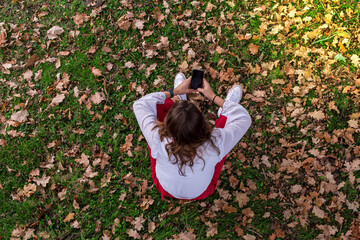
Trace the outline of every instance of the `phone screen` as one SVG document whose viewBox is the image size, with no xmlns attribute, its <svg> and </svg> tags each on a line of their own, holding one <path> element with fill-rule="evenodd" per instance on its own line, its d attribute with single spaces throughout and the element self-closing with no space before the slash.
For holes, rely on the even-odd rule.
<svg viewBox="0 0 360 240">
<path fill-rule="evenodd" d="M 202 86 L 203 82 L 203 77 L 204 71 L 200 70 L 193 70 L 192 75 L 191 83 L 191 87 L 192 89 L 196 89 Z"/>
</svg>

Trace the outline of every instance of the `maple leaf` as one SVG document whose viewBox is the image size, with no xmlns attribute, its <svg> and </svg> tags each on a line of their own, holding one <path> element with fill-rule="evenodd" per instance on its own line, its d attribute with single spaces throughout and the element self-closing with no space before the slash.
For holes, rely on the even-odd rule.
<svg viewBox="0 0 360 240">
<path fill-rule="evenodd" d="M 53 40 L 51 39 L 56 39 L 58 36 L 64 32 L 64 29 L 62 27 L 56 26 L 54 26 L 47 31 L 47 35 L 48 39 Z"/>
<path fill-rule="evenodd" d="M 253 55 L 257 54 L 259 49 L 259 46 L 255 45 L 254 45 L 252 42 L 249 46 L 250 53 Z"/>
</svg>

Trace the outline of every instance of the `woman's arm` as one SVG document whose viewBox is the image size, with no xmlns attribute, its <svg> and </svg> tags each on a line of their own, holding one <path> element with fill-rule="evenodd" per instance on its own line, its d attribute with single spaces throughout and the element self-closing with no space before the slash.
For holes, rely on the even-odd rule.
<svg viewBox="0 0 360 240">
<path fill-rule="evenodd" d="M 153 93 L 146 95 L 134 102 L 133 106 L 133 110 L 140 128 L 145 138 L 151 149 L 152 149 L 153 145 L 154 135 L 157 132 L 152 130 L 154 126 L 157 119 L 157 115 L 156 104 L 163 104 L 166 98 L 166 94 L 162 92 L 156 92 L 158 93 Z"/>
<path fill-rule="evenodd" d="M 220 97 L 216 95 L 211 88 L 210 84 L 204 79 L 203 88 L 198 89 L 201 93 L 211 101 L 212 101 L 218 106 L 223 108 L 222 114 L 226 119 L 224 128 L 220 128 L 216 129 L 221 132 L 221 138 L 218 140 L 220 151 L 223 156 L 230 152 L 233 147 L 237 144 L 247 131 L 252 123 L 251 118 L 249 114 L 244 107 L 243 108 L 240 104 L 229 101 L 226 101 Z"/>
<path fill-rule="evenodd" d="M 221 137 L 219 140 L 220 145 L 219 147 L 222 155 L 225 155 L 231 151 L 232 149 L 240 140 L 245 134 L 249 128 L 252 122 L 251 118 L 249 114 L 245 108 L 239 104 L 230 101 L 226 101 L 223 105 L 223 110 L 221 114 L 224 117 L 226 117 L 226 122 L 224 128 L 216 129 L 220 131 Z"/>
</svg>

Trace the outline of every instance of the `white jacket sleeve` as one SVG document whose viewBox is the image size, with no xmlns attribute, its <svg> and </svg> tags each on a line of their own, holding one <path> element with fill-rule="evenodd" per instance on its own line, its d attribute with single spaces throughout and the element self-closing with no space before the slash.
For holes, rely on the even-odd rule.
<svg viewBox="0 0 360 240">
<path fill-rule="evenodd" d="M 240 140 L 248 130 L 250 126 L 252 121 L 250 116 L 246 109 L 239 104 L 229 101 L 225 101 L 223 108 L 222 115 L 227 117 L 226 123 L 224 128 L 217 128 L 221 135 L 219 143 L 220 155 L 224 156 L 229 153 L 232 149 Z"/>
<path fill-rule="evenodd" d="M 133 110 L 135 114 L 137 121 L 144 136 L 149 146 L 152 151 L 152 155 L 155 159 L 156 155 L 154 144 L 155 145 L 159 136 L 155 136 L 159 132 L 152 130 L 154 126 L 157 119 L 157 115 L 156 104 L 163 104 L 166 98 L 165 94 L 161 92 L 156 92 L 158 93 L 153 93 L 146 95 L 134 102 L 133 106 Z"/>
</svg>

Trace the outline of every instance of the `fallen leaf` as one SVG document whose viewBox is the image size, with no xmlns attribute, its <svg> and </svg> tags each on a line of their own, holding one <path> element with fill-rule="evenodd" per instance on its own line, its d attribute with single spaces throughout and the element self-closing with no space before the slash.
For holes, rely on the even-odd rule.
<svg viewBox="0 0 360 240">
<path fill-rule="evenodd" d="M 317 110 L 313 112 L 311 112 L 310 111 L 309 116 L 315 118 L 313 119 L 321 120 L 325 119 L 325 114 L 321 111 Z"/>
<path fill-rule="evenodd" d="M 144 26 L 144 21 L 137 19 L 136 19 L 134 23 L 135 28 L 142 30 Z"/>
<path fill-rule="evenodd" d="M 50 177 L 51 176 L 46 176 L 44 173 L 43 176 L 40 178 L 33 178 L 33 180 L 38 186 L 42 185 L 43 187 L 47 187 L 45 186 L 49 183 Z"/>
<path fill-rule="evenodd" d="M 235 198 L 238 203 L 240 208 L 243 208 L 250 200 L 250 199 L 247 195 L 246 193 L 240 193 L 236 192 L 235 194 Z"/>
<path fill-rule="evenodd" d="M 73 18 L 74 23 L 77 25 L 81 25 L 85 22 L 89 21 L 90 17 L 89 15 L 88 17 L 86 13 L 80 13 L 82 14 L 77 13 Z"/>
<path fill-rule="evenodd" d="M 28 118 L 29 114 L 27 110 L 21 110 L 11 115 L 10 120 L 20 123 L 26 122 L 27 118 Z"/>
<path fill-rule="evenodd" d="M 64 29 L 62 27 L 56 26 L 54 26 L 47 31 L 47 35 L 48 39 L 53 40 L 51 39 L 56 39 L 58 36 L 64 32 Z"/>
<path fill-rule="evenodd" d="M 64 222 L 68 222 L 72 220 L 73 218 L 74 220 L 75 213 L 69 213 L 65 218 L 63 221 Z"/>
<path fill-rule="evenodd" d="M 39 59 L 39 57 L 35 54 L 31 56 L 27 61 L 26 67 L 33 67 L 36 61 L 37 62 Z"/>
<path fill-rule="evenodd" d="M 96 92 L 95 94 L 90 97 L 90 101 L 94 103 L 96 105 L 100 104 L 101 102 L 106 100 L 105 97 L 104 93 L 102 92 Z"/>
<path fill-rule="evenodd" d="M 65 96 L 64 94 L 57 94 L 56 97 L 53 98 L 51 103 L 50 103 L 49 107 L 53 106 L 58 105 L 64 100 Z"/>
<path fill-rule="evenodd" d="M 95 76 L 102 76 L 102 74 L 100 70 L 94 67 L 91 67 L 92 72 L 94 75 Z"/>
<path fill-rule="evenodd" d="M 155 222 L 149 222 L 148 225 L 148 232 L 150 233 L 154 232 L 154 231 L 156 227 L 156 226 Z"/>
<path fill-rule="evenodd" d="M 254 45 L 252 42 L 249 46 L 249 50 L 252 55 L 254 55 L 258 53 L 259 47 L 260 46 Z"/>
<path fill-rule="evenodd" d="M 135 230 L 131 229 L 127 229 L 129 230 L 126 230 L 126 232 L 129 236 L 130 237 L 131 237 L 135 239 L 141 239 L 141 237 L 139 233 Z"/>
</svg>

